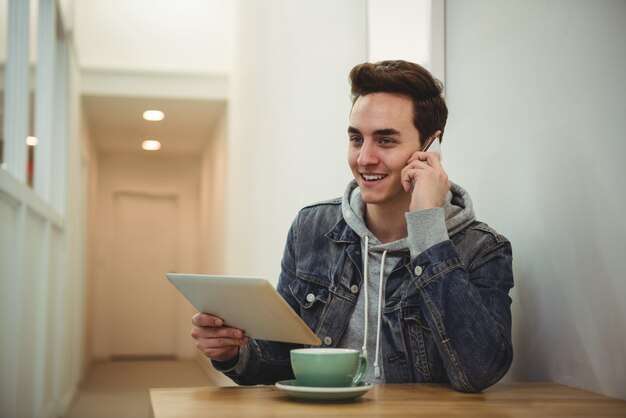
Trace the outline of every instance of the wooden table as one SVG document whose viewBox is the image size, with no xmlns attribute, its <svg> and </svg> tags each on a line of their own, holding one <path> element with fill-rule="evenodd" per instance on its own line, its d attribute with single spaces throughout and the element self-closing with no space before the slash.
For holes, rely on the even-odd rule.
<svg viewBox="0 0 626 418">
<path fill-rule="evenodd" d="M 150 389 L 152 413 L 154 418 L 235 417 L 288 417 L 292 418 L 319 417 L 448 417 L 452 416 L 479 417 L 626 417 L 626 401 L 616 399 L 554 383 L 500 383 L 480 394 L 467 394 L 457 392 L 444 385 L 432 384 L 400 384 L 377 385 L 356 401 L 341 403 L 315 403 L 293 400 L 273 386 Z"/>
</svg>

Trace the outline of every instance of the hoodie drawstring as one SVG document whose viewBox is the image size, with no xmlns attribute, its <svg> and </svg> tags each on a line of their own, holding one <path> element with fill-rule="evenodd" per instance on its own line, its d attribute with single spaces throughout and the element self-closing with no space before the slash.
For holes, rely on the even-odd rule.
<svg viewBox="0 0 626 418">
<path fill-rule="evenodd" d="M 378 310 L 377 325 L 376 348 L 375 359 L 374 363 L 375 375 L 376 379 L 380 377 L 379 357 L 379 353 L 381 324 L 382 311 L 383 299 L 383 292 L 384 266 L 385 258 L 388 250 L 385 250 L 382 256 L 380 269 L 379 288 Z"/>
<path fill-rule="evenodd" d="M 365 234 L 364 240 L 365 250 L 363 255 L 364 259 L 363 264 L 364 286 L 364 305 L 365 313 L 364 336 L 364 340 L 362 350 L 363 354 L 367 359 L 368 355 L 367 350 L 368 328 L 368 264 L 369 242 L 369 236 Z"/>
<path fill-rule="evenodd" d="M 382 316 L 383 294 L 384 270 L 384 266 L 387 250 L 385 250 L 382 255 L 380 270 L 377 321 L 376 342 L 374 368 L 376 378 L 380 377 L 379 355 L 380 349 L 380 342 L 381 320 Z M 363 257 L 364 290 L 364 307 L 365 313 L 364 340 L 362 350 L 363 354 L 367 357 L 367 350 L 369 314 L 369 308 L 368 303 L 369 299 L 368 294 L 368 265 L 369 243 L 369 236 L 365 234 L 364 241 L 365 249 Z"/>
</svg>

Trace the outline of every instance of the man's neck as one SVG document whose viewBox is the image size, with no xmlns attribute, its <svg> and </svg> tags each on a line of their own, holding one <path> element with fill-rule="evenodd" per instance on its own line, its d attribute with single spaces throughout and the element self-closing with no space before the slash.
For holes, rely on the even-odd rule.
<svg viewBox="0 0 626 418">
<path fill-rule="evenodd" d="M 408 209 L 408 202 L 406 205 L 402 204 L 390 205 L 366 204 L 365 213 L 365 222 L 369 230 L 383 243 L 391 242 L 407 237 L 407 228 L 405 214 Z"/>
</svg>

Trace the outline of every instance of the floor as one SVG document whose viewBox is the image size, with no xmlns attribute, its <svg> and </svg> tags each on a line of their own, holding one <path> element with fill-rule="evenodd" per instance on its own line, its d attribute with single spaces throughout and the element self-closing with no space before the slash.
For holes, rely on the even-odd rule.
<svg viewBox="0 0 626 418">
<path fill-rule="evenodd" d="M 148 388 L 208 386 L 224 384 L 223 378 L 210 378 L 195 362 L 187 361 L 114 361 L 94 364 L 80 389 L 67 418 L 148 418 L 150 414 L 149 397 Z"/>
</svg>

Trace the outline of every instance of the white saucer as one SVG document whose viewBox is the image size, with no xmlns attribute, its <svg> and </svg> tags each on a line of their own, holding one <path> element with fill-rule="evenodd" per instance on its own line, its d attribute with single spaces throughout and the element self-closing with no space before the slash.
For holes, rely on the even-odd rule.
<svg viewBox="0 0 626 418">
<path fill-rule="evenodd" d="M 351 400 L 356 398 L 364 394 L 372 388 L 374 384 L 362 382 L 353 387 L 314 387 L 298 386 L 296 380 L 284 380 L 276 383 L 275 386 L 290 396 L 299 399 L 307 400 L 324 401 Z"/>
</svg>

